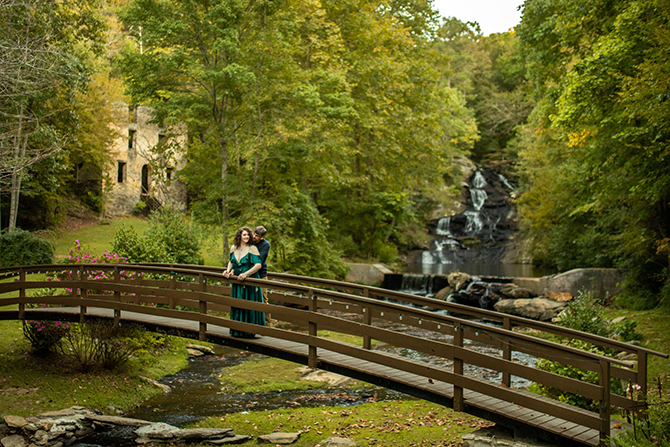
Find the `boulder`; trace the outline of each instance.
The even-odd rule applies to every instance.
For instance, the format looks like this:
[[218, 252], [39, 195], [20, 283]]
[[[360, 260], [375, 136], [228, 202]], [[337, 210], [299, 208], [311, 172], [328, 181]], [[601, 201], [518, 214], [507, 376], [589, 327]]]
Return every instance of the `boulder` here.
[[340, 437], [330, 437], [318, 443], [323, 447], [354, 447], [357, 445], [356, 442], [348, 438]]
[[543, 295], [547, 298], [553, 301], [560, 302], [565, 302], [570, 301], [575, 298], [574, 297], [573, 295], [567, 292], [556, 292], [548, 291]]
[[447, 286], [438, 291], [434, 296], [434, 298], [439, 300], [446, 301], [449, 296], [454, 292], [454, 290], [451, 286]]
[[206, 354], [215, 355], [215, 351], [210, 347], [205, 346], [196, 344], [190, 344], [185, 347], [188, 349], [194, 349]]
[[534, 298], [530, 299], [506, 299], [498, 301], [494, 306], [494, 309], [499, 312], [506, 313], [532, 319], [543, 321], [549, 321], [568, 305], [564, 302], [557, 302], [544, 298]]
[[275, 444], [286, 445], [291, 444], [297, 441], [301, 433], [286, 433], [278, 432], [276, 433], [272, 433], [267, 435], [263, 435], [258, 437], [258, 442], [261, 443]]
[[509, 284], [504, 287], [500, 290], [500, 294], [505, 297], [508, 298], [518, 299], [523, 298], [532, 298], [538, 296], [531, 290], [526, 288], [520, 287], [514, 284]]
[[139, 427], [152, 424], [150, 422], [138, 419], [122, 417], [117, 416], [99, 415], [87, 415], [85, 419], [91, 420], [96, 422], [100, 422], [110, 424], [124, 426], [134, 426]]
[[145, 443], [138, 440], [143, 439], [147, 439], [147, 442], [158, 440], [162, 440], [174, 438], [176, 432], [180, 429], [165, 423], [153, 423], [136, 429], [134, 433], [138, 436], [137, 443]]
[[202, 351], [190, 348], [186, 348], [187, 352], [190, 357], [199, 357], [205, 355]]
[[245, 435], [237, 435], [237, 434], [231, 437], [226, 437], [218, 439], [213, 439], [207, 440], [208, 445], [209, 444], [221, 445], [226, 444], [240, 444], [251, 440], [251, 436]]
[[22, 428], [30, 423], [27, 419], [20, 416], [10, 415], [6, 416], [5, 416], [4, 420], [6, 425], [13, 428], [17, 428], [21, 429]]
[[459, 272], [453, 272], [448, 275], [448, 282], [451, 287], [456, 291], [458, 291], [465, 288], [471, 277], [467, 273]]
[[3, 447], [26, 447], [26, 443], [23, 437], [18, 435], [11, 435], [13, 436], [8, 436], [1, 439], [0, 442], [1, 443]]

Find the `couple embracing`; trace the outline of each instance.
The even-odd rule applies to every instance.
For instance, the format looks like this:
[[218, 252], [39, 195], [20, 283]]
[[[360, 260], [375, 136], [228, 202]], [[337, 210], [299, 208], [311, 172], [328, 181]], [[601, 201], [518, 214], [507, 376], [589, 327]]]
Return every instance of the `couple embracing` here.
[[[248, 277], [263, 279], [267, 278], [267, 258], [271, 244], [264, 238], [267, 231], [264, 226], [258, 226], [253, 231], [247, 227], [241, 227], [236, 231], [230, 253], [230, 259], [226, 269], [223, 273], [224, 277], [228, 278], [232, 275], [236, 275], [239, 282]], [[237, 321], [265, 326], [266, 322], [265, 313], [246, 309], [231, 307], [231, 319]], [[261, 288], [256, 286], [237, 284], [233, 283], [232, 288], [232, 297], [257, 302], [263, 302], [263, 292]], [[253, 338], [254, 334], [247, 332], [231, 329], [230, 333], [232, 337]]]

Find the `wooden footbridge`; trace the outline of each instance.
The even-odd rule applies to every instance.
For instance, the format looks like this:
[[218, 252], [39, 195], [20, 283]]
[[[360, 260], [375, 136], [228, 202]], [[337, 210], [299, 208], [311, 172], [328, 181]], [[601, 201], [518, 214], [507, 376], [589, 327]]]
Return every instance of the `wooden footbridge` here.
[[[116, 325], [133, 324], [152, 331], [188, 337], [272, 356], [345, 375], [427, 400], [489, 420], [514, 430], [517, 436], [565, 444], [600, 445], [621, 426], [611, 418], [612, 409], [630, 412], [644, 409], [644, 403], [611, 392], [612, 380], [641, 386], [640, 395], [646, 394], [648, 356], [669, 357], [665, 354], [598, 336], [509, 315], [363, 285], [270, 272], [268, 280], [245, 279], [244, 284], [263, 287], [270, 304], [248, 302], [230, 297], [232, 280], [224, 280], [221, 267], [155, 264], [64, 264], [0, 269], [0, 309], [0, 319], [84, 321], [103, 320]], [[599, 413], [589, 411], [512, 387], [512, 375], [599, 401]], [[533, 368], [515, 360], [519, 352], [592, 371], [600, 378], [596, 385]], [[279, 323], [268, 328], [229, 320], [229, 306], [267, 312]], [[627, 354], [626, 362], [543, 339], [550, 334], [564, 340], [577, 340]], [[360, 337], [360, 344], [343, 343], [323, 336], [325, 330]], [[470, 365], [482, 368], [501, 378], [498, 383], [466, 374]], [[229, 337], [229, 328], [258, 334], [253, 340]], [[421, 353], [422, 357], [387, 352], [386, 347], [401, 348], [393, 352]], [[472, 350], [472, 343], [486, 345], [488, 354]]]

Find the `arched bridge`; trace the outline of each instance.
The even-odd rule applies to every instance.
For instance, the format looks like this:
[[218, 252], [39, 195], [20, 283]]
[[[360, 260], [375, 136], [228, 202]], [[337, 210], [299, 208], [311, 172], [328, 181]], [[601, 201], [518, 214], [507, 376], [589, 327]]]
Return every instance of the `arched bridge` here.
[[[638, 412], [645, 404], [611, 392], [612, 379], [640, 385], [640, 395], [646, 392], [648, 355], [668, 358], [667, 354], [589, 334], [523, 318], [373, 287], [286, 274], [270, 273], [268, 280], [246, 279], [244, 283], [263, 287], [270, 304], [250, 302], [231, 298], [231, 284], [237, 279], [224, 280], [221, 267], [154, 264], [64, 264], [0, 269], [0, 307], [13, 305], [11, 310], [0, 310], [0, 319], [61, 320], [69, 321], [108, 320], [117, 325], [128, 321], [149, 330], [193, 338], [289, 360], [376, 384], [478, 416], [516, 430], [517, 434], [566, 444], [599, 445], [617, 429], [611, 417], [612, 408]], [[512, 375], [599, 401], [600, 412], [592, 412], [512, 387]], [[599, 384], [587, 383], [548, 372], [514, 361], [518, 352], [595, 372], [599, 378]], [[270, 313], [273, 319], [291, 324], [263, 327], [230, 320], [226, 314], [232, 306]], [[628, 354], [629, 361], [619, 360], [543, 339], [542, 334], [577, 340]], [[361, 337], [358, 346], [321, 336], [324, 330]], [[501, 378], [497, 383], [467, 373], [472, 367], [482, 368]], [[229, 337], [229, 328], [258, 334], [253, 340]], [[470, 348], [474, 342], [488, 347], [484, 354]], [[35, 296], [35, 289], [48, 289], [48, 296]], [[541, 336], [527, 335], [528, 329]], [[386, 347], [400, 348], [391, 353]]]

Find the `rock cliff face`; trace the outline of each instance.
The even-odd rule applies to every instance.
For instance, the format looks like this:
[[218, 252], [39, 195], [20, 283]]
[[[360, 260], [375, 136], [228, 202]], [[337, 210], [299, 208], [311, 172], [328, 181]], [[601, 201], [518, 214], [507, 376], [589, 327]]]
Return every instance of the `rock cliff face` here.
[[426, 264], [449, 264], [472, 263], [490, 264], [501, 262], [507, 254], [507, 246], [511, 236], [517, 231], [517, 220], [511, 197], [514, 187], [504, 176], [490, 169], [480, 168], [471, 173], [464, 187], [461, 200], [462, 212], [429, 221], [427, 226], [434, 237], [428, 250], [421, 253], [421, 263]]

